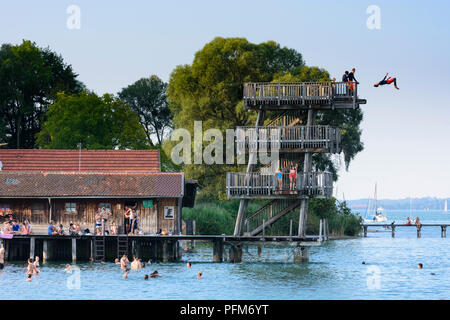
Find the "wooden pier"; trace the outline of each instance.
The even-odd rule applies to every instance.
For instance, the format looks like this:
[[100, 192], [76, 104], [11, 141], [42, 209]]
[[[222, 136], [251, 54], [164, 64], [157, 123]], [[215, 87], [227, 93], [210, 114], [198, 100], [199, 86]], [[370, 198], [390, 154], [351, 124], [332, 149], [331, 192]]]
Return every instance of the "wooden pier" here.
[[449, 225], [450, 227], [450, 224], [421, 224], [417, 226], [418, 225], [412, 224], [362, 224], [363, 229], [364, 237], [367, 237], [368, 229], [370, 227], [378, 227], [387, 228], [391, 229], [391, 234], [393, 239], [395, 236], [395, 231], [397, 227], [412, 227], [416, 228], [417, 232], [417, 238], [421, 238], [422, 228], [427, 227], [440, 227], [441, 229], [441, 237], [444, 238], [446, 237], [446, 230]]
[[130, 236], [124, 235], [114, 235], [96, 236], [92, 235], [70, 236], [44, 235], [15, 235], [10, 239], [1, 238], [2, 245], [5, 249], [5, 261], [25, 261], [31, 257], [39, 256], [44, 263], [50, 261], [112, 261], [126, 254], [131, 259], [134, 255], [145, 261], [151, 260], [153, 261], [172, 262], [181, 260], [183, 248], [180, 244], [184, 241], [207, 241], [213, 244], [212, 261], [217, 262], [224, 262], [225, 245], [229, 250], [229, 262], [240, 262], [242, 258], [242, 245], [254, 244], [258, 245], [273, 244], [297, 245], [305, 247], [318, 245], [328, 237], [322, 233], [318, 236], [310, 236], [301, 238], [296, 236], [249, 236], [209, 235], [143, 235]]

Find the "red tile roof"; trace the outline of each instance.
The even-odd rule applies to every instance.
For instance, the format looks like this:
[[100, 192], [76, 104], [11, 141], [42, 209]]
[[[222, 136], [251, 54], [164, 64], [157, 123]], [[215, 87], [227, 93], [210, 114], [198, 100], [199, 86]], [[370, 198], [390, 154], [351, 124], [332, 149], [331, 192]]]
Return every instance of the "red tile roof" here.
[[62, 173], [47, 173], [28, 172], [18, 173], [3, 171], [0, 174], [0, 197], [5, 198], [42, 197], [106, 197], [121, 198], [164, 197], [179, 197], [183, 196], [183, 173], [139, 173], [135, 174], [121, 173], [81, 173], [77, 172], [73, 173], [66, 172]]
[[159, 150], [81, 150], [81, 158], [79, 150], [59, 150], [37, 149], [0, 149], [0, 160], [3, 166], [3, 171], [26, 172], [68, 171], [78, 171], [80, 165], [80, 171], [85, 172], [160, 172], [159, 157]]

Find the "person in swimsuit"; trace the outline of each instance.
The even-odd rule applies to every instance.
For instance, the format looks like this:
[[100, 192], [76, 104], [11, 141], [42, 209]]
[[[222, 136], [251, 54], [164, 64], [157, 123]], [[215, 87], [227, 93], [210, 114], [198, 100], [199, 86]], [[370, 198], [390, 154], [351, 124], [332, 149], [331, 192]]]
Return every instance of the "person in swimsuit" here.
[[278, 181], [278, 185], [280, 192], [282, 189], [282, 173], [280, 168], [278, 168], [276, 175]]
[[394, 88], [398, 90], [400, 89], [397, 87], [396, 78], [390, 78], [392, 77], [387, 78], [387, 77], [389, 73], [386, 73], [385, 77], [380, 81], [374, 84], [374, 87], [377, 87], [381, 85], [387, 85], [393, 83], [394, 83]]
[[99, 208], [98, 212], [95, 216], [95, 234], [100, 235], [102, 235], [102, 213], [100, 208]]
[[289, 178], [290, 176], [290, 189], [291, 191], [295, 190], [295, 185], [297, 173], [296, 168], [293, 166], [291, 166], [290, 173]]
[[122, 258], [120, 259], [121, 269], [127, 269], [127, 268], [129, 261], [126, 255], [124, 254]]
[[124, 211], [124, 232], [126, 235], [129, 231], [129, 224], [131, 212], [131, 208], [130, 208], [127, 206], [125, 206]]
[[0, 249], [0, 269], [1, 271], [4, 267], [4, 258], [5, 250], [3, 246], [1, 246]]

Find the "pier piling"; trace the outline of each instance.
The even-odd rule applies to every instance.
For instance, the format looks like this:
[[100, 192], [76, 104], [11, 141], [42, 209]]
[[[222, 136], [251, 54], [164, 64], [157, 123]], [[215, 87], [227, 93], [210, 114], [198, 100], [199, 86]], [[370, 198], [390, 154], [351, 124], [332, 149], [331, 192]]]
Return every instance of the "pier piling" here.
[[296, 246], [294, 250], [294, 261], [295, 263], [304, 262], [308, 262], [309, 260], [309, 248], [304, 246]]
[[392, 238], [395, 238], [395, 226], [391, 226], [392, 236]]
[[72, 262], [76, 262], [77, 258], [77, 251], [76, 238], [72, 238]]
[[35, 255], [35, 239], [36, 238], [32, 237], [30, 239], [30, 258], [33, 259], [34, 259]]
[[44, 240], [43, 243], [43, 263], [46, 263], [48, 259], [48, 240]]
[[223, 257], [224, 245], [222, 240], [215, 240], [213, 244], [213, 261], [216, 262], [223, 262]]

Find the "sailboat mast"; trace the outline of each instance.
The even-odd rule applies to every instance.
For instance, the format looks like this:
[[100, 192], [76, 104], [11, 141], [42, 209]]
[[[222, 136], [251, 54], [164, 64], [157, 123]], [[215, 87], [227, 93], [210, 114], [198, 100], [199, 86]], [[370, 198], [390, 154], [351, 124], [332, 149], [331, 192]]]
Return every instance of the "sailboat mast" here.
[[374, 199], [375, 201], [374, 212], [376, 215], [377, 209], [377, 182], [375, 185], [375, 190]]

